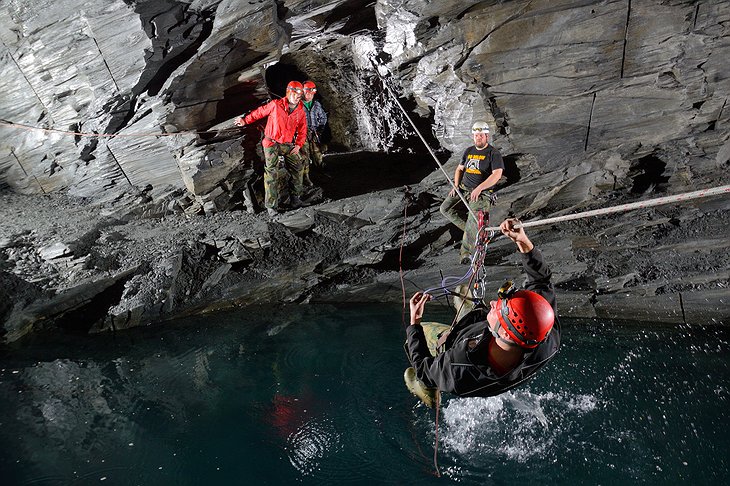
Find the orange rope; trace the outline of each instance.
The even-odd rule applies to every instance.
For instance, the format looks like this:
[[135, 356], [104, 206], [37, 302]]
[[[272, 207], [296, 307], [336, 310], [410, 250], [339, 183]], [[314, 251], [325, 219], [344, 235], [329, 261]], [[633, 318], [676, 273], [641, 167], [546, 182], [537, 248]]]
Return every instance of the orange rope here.
[[436, 407], [435, 430], [434, 455], [434, 462], [435, 472], [437, 477], [441, 477], [438, 465], [438, 461], [437, 457], [439, 437], [438, 433], [439, 429], [439, 418], [440, 402], [441, 394], [440, 390], [436, 390]]
[[[406, 300], [406, 295], [402, 265], [402, 258], [407, 225], [407, 217], [408, 199], [404, 196], [404, 218], [403, 229], [399, 252], [399, 273], [402, 291], [403, 306], [402, 313], [402, 323], [405, 328], [405, 312], [407, 303]], [[433, 457], [436, 477], [442, 477], [439, 470], [437, 457], [438, 451], [438, 438], [439, 420], [440, 399], [441, 393], [437, 389], [436, 396], [436, 407], [435, 430], [434, 457]]]
[[407, 220], [407, 216], [408, 200], [404, 197], [405, 204], [404, 205], [404, 218], [403, 229], [399, 253], [399, 275], [401, 284], [403, 305], [402, 310], [402, 324], [405, 329], [405, 325], [406, 327], [405, 316], [407, 303], [406, 300], [406, 294], [403, 274], [402, 263], [402, 258], [405, 238], [406, 234]]

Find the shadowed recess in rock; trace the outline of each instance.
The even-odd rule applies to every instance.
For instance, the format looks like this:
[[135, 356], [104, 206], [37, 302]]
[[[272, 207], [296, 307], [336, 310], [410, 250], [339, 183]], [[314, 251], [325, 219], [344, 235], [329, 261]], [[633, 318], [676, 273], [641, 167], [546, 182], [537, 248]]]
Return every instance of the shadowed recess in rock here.
[[365, 30], [370, 31], [377, 30], [377, 21], [374, 10], [375, 2], [371, 0], [346, 0], [333, 9], [326, 19], [326, 26], [329, 27], [345, 20], [344, 26], [338, 29], [341, 34], [348, 35]]
[[204, 10], [199, 12], [190, 10], [188, 4], [171, 0], [136, 2], [132, 3], [136, 12], [140, 15], [144, 30], [152, 42], [154, 49], [145, 56], [146, 66], [137, 84], [132, 90], [136, 95], [146, 91], [152, 96], [157, 95], [164, 84], [175, 70], [195, 55], [201, 45], [211, 34], [213, 27], [213, 12]]
[[505, 167], [503, 175], [506, 177], [506, 181], [500, 184], [500, 188], [506, 187], [513, 184], [519, 182], [521, 177], [521, 173], [519, 168], [516, 162], [525, 154], [515, 154], [505, 155], [503, 158], [503, 162]]
[[242, 115], [248, 111], [254, 109], [259, 106], [262, 102], [256, 95], [260, 88], [259, 83], [252, 80], [248, 80], [230, 87], [224, 91], [223, 99], [216, 104], [216, 113], [213, 125], [223, 122]]
[[87, 304], [66, 313], [53, 322], [55, 327], [71, 334], [87, 334], [92, 327], [101, 321], [107, 316], [109, 308], [119, 302], [125, 290], [126, 279], [122, 279], [101, 292], [91, 299]]
[[[442, 164], [448, 160], [452, 153], [442, 148], [440, 142], [434, 135], [432, 127], [434, 126], [434, 108], [429, 106], [427, 112], [422, 106], [418, 106], [413, 98], [408, 98], [398, 100], [405, 110], [409, 113], [410, 120], [431, 149], [438, 154], [439, 159]], [[413, 130], [412, 126], [408, 125], [406, 130], [394, 139], [394, 147], [396, 150], [401, 149], [411, 152], [423, 153], [428, 159], [432, 159], [422, 141]], [[434, 161], [429, 165], [434, 169], [438, 168]], [[412, 114], [417, 112], [420, 116]]]
[[435, 164], [428, 155], [395, 153], [391, 154], [371, 152], [360, 152], [354, 153], [329, 155], [325, 159], [326, 167], [323, 172], [314, 171], [311, 176], [314, 183], [323, 188], [325, 196], [332, 199], [341, 199], [371, 192], [400, 187], [404, 185], [416, 184], [433, 171]]
[[666, 167], [666, 163], [654, 155], [648, 155], [632, 163], [629, 174], [633, 181], [631, 192], [638, 194], [655, 191], [658, 192], [665, 192], [666, 188], [664, 185], [669, 181], [669, 177], [664, 175]]

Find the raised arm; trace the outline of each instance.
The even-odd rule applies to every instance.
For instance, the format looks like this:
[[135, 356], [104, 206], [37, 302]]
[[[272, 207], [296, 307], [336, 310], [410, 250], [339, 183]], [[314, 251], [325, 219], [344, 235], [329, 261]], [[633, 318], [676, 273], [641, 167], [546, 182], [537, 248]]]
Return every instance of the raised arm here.
[[523, 268], [528, 277], [524, 289], [536, 291], [545, 297], [557, 313], [557, 311], [554, 287], [551, 281], [552, 274], [539, 249], [535, 248], [534, 245], [528, 237], [523, 228], [515, 228], [520, 222], [516, 219], [507, 219], [500, 226], [502, 233], [513, 241], [522, 255], [522, 260]]

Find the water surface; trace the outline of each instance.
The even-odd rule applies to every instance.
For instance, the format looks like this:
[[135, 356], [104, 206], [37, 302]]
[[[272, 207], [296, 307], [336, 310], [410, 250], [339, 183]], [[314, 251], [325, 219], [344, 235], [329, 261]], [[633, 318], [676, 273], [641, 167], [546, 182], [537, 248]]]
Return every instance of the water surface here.
[[0, 474], [3, 484], [112, 484], [126, 485], [414, 483], [504, 484], [511, 482], [570, 484], [667, 483], [728, 484], [730, 448], [728, 406], [730, 374], [730, 334], [726, 329], [572, 321], [564, 322], [564, 345], [558, 357], [535, 380], [514, 392], [488, 399], [446, 399], [440, 412], [438, 428], [438, 466], [443, 478], [435, 478], [433, 447], [436, 432], [435, 413], [421, 405], [404, 388], [401, 375], [407, 363], [402, 350], [401, 310], [393, 306], [296, 306], [277, 310], [255, 309], [198, 318], [159, 327], [2, 351], [0, 366]]

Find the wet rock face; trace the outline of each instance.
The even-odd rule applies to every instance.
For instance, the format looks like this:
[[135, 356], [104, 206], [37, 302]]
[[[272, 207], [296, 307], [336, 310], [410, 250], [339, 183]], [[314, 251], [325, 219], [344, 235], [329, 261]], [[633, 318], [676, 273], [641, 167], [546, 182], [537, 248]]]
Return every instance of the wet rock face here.
[[[366, 2], [309, 2], [280, 5], [275, 2], [248, 2], [120, 1], [101, 7], [91, 1], [69, 8], [61, 2], [20, 1], [11, 3], [0, 19], [4, 50], [3, 63], [8, 72], [2, 104], [5, 119], [19, 124], [75, 132], [119, 136], [98, 138], [8, 128], [12, 141], [0, 152], [0, 177], [15, 190], [26, 193], [47, 193], [63, 190], [82, 197], [104, 198], [113, 193], [134, 193], [151, 184], [155, 195], [185, 188], [202, 209], [208, 201], [210, 210], [229, 208], [231, 195], [256, 178], [252, 166], [261, 159], [256, 150], [260, 137], [257, 129], [232, 130], [217, 137], [215, 128], [232, 127], [232, 119], [283, 93], [285, 84], [295, 76], [317, 80], [331, 115], [330, 132], [335, 145], [348, 150], [359, 149], [380, 150], [388, 148], [401, 129], [404, 120], [387, 116], [382, 107], [394, 105], [376, 84], [373, 72], [362, 73], [354, 66], [352, 30], [375, 27], [373, 7]], [[211, 196], [218, 189], [231, 194]], [[268, 68], [281, 71], [268, 76]]]
[[[447, 185], [418, 139], [401, 111], [397, 98], [452, 174], [457, 158], [471, 142], [469, 127], [477, 118], [488, 121], [507, 168], [493, 222], [509, 214], [531, 219], [726, 184], [730, 179], [730, 146], [728, 124], [730, 1], [603, 2], [370, 0], [327, 1], [139, 0], [82, 1], [12, 0], [0, 13], [3, 76], [0, 80], [0, 191], [33, 195], [54, 194], [47, 204], [74, 213], [66, 195], [83, 199], [87, 220], [70, 217], [65, 232], [28, 217], [28, 224], [6, 224], [0, 236], [0, 296], [17, 297], [17, 306], [0, 306], [7, 333], [18, 335], [50, 324], [79, 309], [94, 309], [92, 331], [132, 326], [232, 302], [400, 299], [400, 292], [389, 294], [403, 209], [416, 227], [405, 243], [405, 265], [420, 274], [413, 281], [438, 277], [434, 265], [447, 265], [453, 233], [436, 209]], [[583, 315], [614, 315], [627, 305], [619, 296], [633, 293], [664, 307], [678, 320], [678, 294], [702, 290], [681, 300], [684, 305], [719, 306], [727, 294], [727, 263], [716, 265], [729, 240], [721, 237], [728, 205], [714, 201], [591, 223], [538, 231], [561, 270], [555, 271], [572, 313]], [[262, 125], [234, 129], [232, 119], [283, 93], [290, 79], [314, 79], [329, 117], [327, 132], [329, 170], [319, 180], [330, 203], [292, 215], [281, 232], [256, 215], [262, 190], [260, 142]], [[138, 217], [161, 218], [167, 233], [144, 228]], [[490, 265], [510, 268], [509, 252], [499, 251]], [[201, 229], [192, 236], [176, 230], [189, 224]], [[410, 185], [415, 203], [404, 201], [403, 185]], [[677, 238], [690, 233], [700, 252]], [[243, 230], [232, 220], [239, 218], [251, 224]], [[303, 241], [319, 246], [320, 251], [305, 250]], [[204, 230], [206, 224], [222, 224], [218, 231]], [[18, 211], [5, 220], [24, 221]], [[28, 127], [61, 130], [68, 133], [38, 131]], [[109, 135], [88, 138], [75, 132]], [[44, 315], [55, 305], [58, 316]]]
[[[458, 154], [469, 144], [468, 127], [474, 119], [487, 119], [493, 127], [493, 142], [507, 155], [535, 157], [530, 172], [556, 172], [584, 162], [597, 179], [617, 179], [617, 187], [627, 183], [626, 170], [650, 156], [666, 165], [664, 176], [692, 171], [678, 182], [689, 185], [726, 167], [729, 150], [726, 138], [728, 80], [726, 75], [728, 2], [652, 2], [633, 5], [626, 1], [564, 3], [559, 6], [550, 1], [480, 2], [432, 2], [417, 0], [271, 2], [118, 0], [102, 7], [92, 1], [68, 8], [63, 2], [19, 0], [10, 3], [0, 19], [4, 67], [2, 109], [6, 120], [32, 126], [88, 133], [119, 134], [114, 138], [93, 138], [2, 127], [7, 141], [0, 152], [0, 178], [19, 192], [40, 193], [63, 190], [83, 197], [103, 198], [114, 192], [134, 193], [151, 184], [154, 194], [184, 188], [200, 209], [208, 202], [210, 211], [231, 206], [231, 196], [258, 176], [257, 129], [197, 135], [190, 133], [231, 126], [231, 119], [282, 93], [289, 78], [312, 78], [318, 85], [322, 101], [330, 114], [329, 135], [335, 149], [380, 151], [415, 144], [409, 127], [374, 68], [375, 64], [438, 146]], [[618, 156], [618, 167], [605, 168], [609, 156]], [[154, 137], [165, 132], [178, 136]]]

